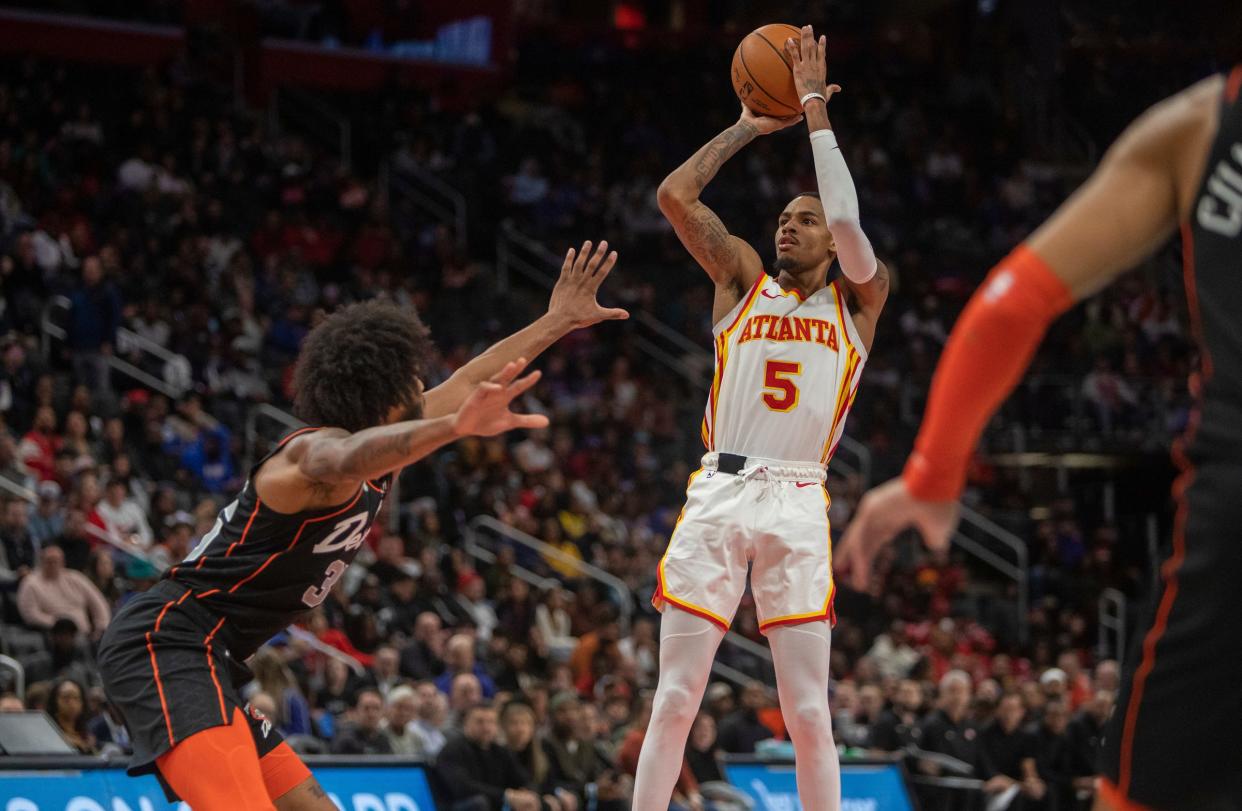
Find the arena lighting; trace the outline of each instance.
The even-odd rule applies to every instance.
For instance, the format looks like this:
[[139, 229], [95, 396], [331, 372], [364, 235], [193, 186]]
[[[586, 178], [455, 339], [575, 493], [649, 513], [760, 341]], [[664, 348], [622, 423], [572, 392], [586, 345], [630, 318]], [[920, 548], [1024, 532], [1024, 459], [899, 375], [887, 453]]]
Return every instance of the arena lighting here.
[[1133, 457], [1101, 454], [1081, 453], [1053, 453], [1025, 452], [998, 454], [988, 457], [991, 463], [998, 466], [1023, 467], [1047, 467], [1081, 469], [1118, 469], [1135, 465]]

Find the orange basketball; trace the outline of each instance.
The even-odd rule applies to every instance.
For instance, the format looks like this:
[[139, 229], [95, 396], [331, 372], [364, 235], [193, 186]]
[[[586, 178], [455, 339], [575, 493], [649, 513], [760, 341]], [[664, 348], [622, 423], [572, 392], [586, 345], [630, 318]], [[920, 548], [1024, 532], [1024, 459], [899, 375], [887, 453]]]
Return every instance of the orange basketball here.
[[734, 53], [731, 72], [734, 90], [741, 101], [753, 112], [759, 115], [785, 117], [801, 113], [799, 96], [795, 88], [790, 63], [784, 49], [786, 39], [800, 37], [800, 28], [785, 24], [768, 24], [748, 34], [741, 42]]

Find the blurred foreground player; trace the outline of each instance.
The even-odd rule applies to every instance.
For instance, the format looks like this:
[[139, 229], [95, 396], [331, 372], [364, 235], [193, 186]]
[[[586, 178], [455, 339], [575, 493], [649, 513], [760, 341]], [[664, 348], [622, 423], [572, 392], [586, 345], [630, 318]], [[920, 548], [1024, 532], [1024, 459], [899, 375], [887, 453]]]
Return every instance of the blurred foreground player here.
[[579, 253], [569, 250], [546, 315], [466, 364], [441, 385], [424, 393], [422, 379], [435, 350], [416, 314], [387, 303], [370, 302], [343, 308], [310, 333], [302, 349], [295, 378], [297, 414], [312, 426], [293, 433], [252, 469], [245, 487], [194, 549], [153, 588], [128, 603], [109, 626], [100, 646], [99, 663], [108, 696], [123, 713], [134, 743], [131, 775], [155, 771], [169, 794], [187, 801], [196, 811], [235, 811], [278, 808], [282, 811], [333, 811], [335, 807], [304, 765], [263, 715], [244, 702], [237, 689], [252, 677], [241, 662], [279, 630], [320, 604], [348, 567], [376, 517], [395, 473], [460, 437], [547, 426], [547, 417], [512, 413], [510, 403], [538, 381], [538, 372], [519, 377], [526, 363], [566, 333], [604, 320], [628, 317], [625, 311], [600, 307], [595, 294], [617, 259], [602, 242], [592, 255], [588, 241]]
[[838, 552], [838, 561], [856, 586], [865, 586], [876, 549], [906, 527], [915, 526], [931, 548], [945, 549], [957, 520], [957, 502], [973, 450], [988, 419], [1019, 380], [1049, 323], [1078, 300], [1091, 295], [1164, 244], [1180, 223], [1184, 247], [1184, 283], [1201, 359], [1197, 408], [1172, 454], [1183, 472], [1173, 488], [1177, 503], [1172, 556], [1162, 565], [1163, 586], [1142, 643], [1129, 663], [1127, 684], [1105, 737], [1104, 778], [1096, 808], [1212, 811], [1242, 808], [1242, 745], [1235, 731], [1242, 714], [1242, 658], [1242, 620], [1236, 588], [1242, 577], [1242, 499], [1242, 307], [1242, 67], [1228, 74], [1207, 79], [1152, 107], [1122, 134], [1085, 185], [1021, 246], [995, 268], [961, 314], [935, 374], [924, 423], [902, 476], [866, 494]]
[[[739, 121], [705, 146], [661, 183], [658, 202], [683, 243], [715, 283], [714, 323], [716, 367], [701, 434], [707, 451], [689, 484], [686, 504], [659, 567], [654, 603], [662, 611], [660, 672], [652, 716], [638, 764], [633, 807], [647, 811], [666, 808], [682, 765], [687, 734], [696, 716], [715, 652], [745, 591], [748, 565], [760, 628], [771, 644], [784, 720], [796, 748], [797, 785], [806, 811], [837, 809], [840, 803], [839, 765], [831, 731], [828, 694], [833, 586], [825, 470], [843, 430], [888, 291], [888, 274], [859, 225], [858, 199], [827, 116], [827, 98], [840, 88], [825, 86], [824, 44], [806, 27], [787, 48], [809, 128], [820, 193], [799, 195], [780, 214], [775, 235], [775, 279], [765, 272], [759, 256], [746, 242], [729, 234], [719, 218], [698, 197], [723, 163], [754, 138], [797, 123], [801, 118], [757, 117], [745, 108]], [[829, 276], [836, 259], [844, 279]]]

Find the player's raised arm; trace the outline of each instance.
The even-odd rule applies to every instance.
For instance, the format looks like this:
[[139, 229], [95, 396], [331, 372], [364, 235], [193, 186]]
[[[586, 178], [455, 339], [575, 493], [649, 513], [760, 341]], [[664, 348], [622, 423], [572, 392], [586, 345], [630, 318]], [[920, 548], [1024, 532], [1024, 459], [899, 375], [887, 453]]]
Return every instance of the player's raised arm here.
[[700, 201], [700, 195], [724, 163], [755, 138], [791, 126], [801, 120], [801, 115], [782, 118], [756, 116], [743, 105], [739, 120], [701, 148], [663, 180], [657, 191], [658, 206], [674, 228], [680, 240], [719, 288], [728, 288], [739, 294], [763, 273], [762, 263], [756, 252], [743, 240], [730, 234], [716, 213]]
[[799, 40], [789, 39], [784, 47], [790, 59], [796, 89], [802, 102], [810, 136], [818, 187], [828, 226], [832, 236], [843, 275], [871, 332], [888, 294], [888, 274], [878, 261], [871, 244], [861, 227], [859, 203], [855, 185], [838, 144], [827, 111], [828, 101], [842, 88], [826, 82], [826, 38], [821, 36], [817, 41], [809, 24], [801, 29]]
[[934, 376], [924, 421], [903, 475], [866, 494], [834, 557], [856, 587], [866, 585], [875, 551], [901, 530], [915, 526], [931, 548], [944, 549], [957, 523], [957, 500], [965, 484], [967, 465], [987, 421], [1019, 381], [1049, 324], [1076, 301], [1099, 290], [1119, 274], [1152, 253], [1173, 231], [1181, 213], [1187, 212], [1215, 131], [1221, 81], [1217, 78], [1205, 81], [1153, 107], [1123, 133], [1088, 181], [1041, 227], [993, 270], [967, 305], [952, 332]]
[[533, 386], [541, 376], [538, 371], [519, 377], [527, 362], [523, 357], [505, 365], [491, 380], [478, 384], [454, 414], [431, 419], [406, 420], [353, 433], [330, 427], [291, 439], [285, 450], [259, 469], [255, 483], [263, 502], [279, 512], [296, 512], [314, 506], [327, 506], [348, 497], [363, 481], [375, 479], [420, 460], [446, 444], [466, 436], [490, 436], [511, 430], [544, 428], [549, 424], [546, 416], [513, 413], [510, 408], [512, 401]]
[[617, 259], [616, 251], [608, 252], [608, 241], [601, 241], [592, 253], [592, 243], [589, 239], [577, 251], [573, 248], [568, 249], [546, 313], [526, 327], [498, 342], [460, 368], [447, 381], [425, 393], [423, 417], [434, 418], [453, 414], [481, 382], [489, 380], [508, 364], [520, 358], [532, 360], [565, 335], [577, 329], [588, 327], [602, 321], [628, 319], [628, 312], [623, 309], [602, 307], [597, 300], [598, 289], [613, 268]]

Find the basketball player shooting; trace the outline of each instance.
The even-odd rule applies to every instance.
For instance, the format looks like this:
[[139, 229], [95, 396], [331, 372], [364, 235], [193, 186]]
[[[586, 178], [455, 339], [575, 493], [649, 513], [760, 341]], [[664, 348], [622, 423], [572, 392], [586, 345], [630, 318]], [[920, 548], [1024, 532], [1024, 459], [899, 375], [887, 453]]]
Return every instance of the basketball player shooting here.
[[415, 312], [375, 301], [344, 307], [313, 330], [304, 343], [295, 374], [295, 412], [312, 426], [293, 433], [252, 469], [246, 485], [184, 561], [170, 569], [156, 586], [128, 603], [110, 624], [100, 646], [99, 665], [108, 696], [123, 713], [135, 747], [130, 774], [156, 772], [171, 800], [180, 797], [197, 811], [233, 811], [276, 808], [282, 811], [336, 811], [307, 768], [266, 719], [244, 702], [238, 689], [253, 677], [241, 663], [272, 636], [322, 602], [353, 559], [383, 503], [394, 474], [456, 439], [548, 425], [545, 416], [516, 414], [509, 406], [540, 379], [538, 371], [519, 377], [528, 362], [568, 332], [606, 320], [627, 318], [625, 310], [600, 307], [595, 294], [617, 260], [604, 241], [592, 253], [589, 241], [577, 252], [569, 249], [545, 315], [465, 365], [442, 384], [424, 393], [423, 380], [435, 350]]
[[[717, 215], [698, 199], [724, 162], [755, 138], [797, 124], [802, 116], [781, 119], [757, 116], [743, 106], [741, 118], [668, 176], [660, 186], [657, 200], [682, 242], [714, 282], [715, 373], [701, 432], [707, 452], [689, 484], [686, 503], [659, 569], [654, 604], [662, 612], [659, 680], [651, 719], [638, 764], [633, 807], [647, 811], [667, 808], [681, 767], [687, 735], [700, 703], [715, 653], [745, 590], [748, 564], [760, 627], [770, 640], [784, 720], [795, 745], [797, 781], [804, 809], [815, 811], [840, 807], [839, 765], [832, 738], [828, 699], [830, 627], [833, 593], [825, 469], [840, 438], [887, 293], [889, 276], [860, 227], [856, 192], [827, 115], [827, 99], [840, 88], [825, 86], [824, 44], [807, 27], [787, 46], [810, 135], [820, 193], [797, 195], [779, 215], [775, 232], [775, 279], [765, 272], [759, 256], [743, 239], [730, 235]], [[835, 259], [844, 279], [829, 275]]]
[[1242, 664], [1235, 654], [1242, 642], [1237, 586], [1242, 574], [1237, 533], [1242, 520], [1237, 484], [1242, 478], [1242, 341], [1238, 273], [1242, 265], [1242, 64], [1228, 75], [1209, 78], [1154, 106], [1129, 126], [1110, 149], [1092, 176], [1049, 220], [993, 270], [969, 302], [953, 330], [935, 374], [924, 421], [902, 476], [865, 495], [838, 552], [838, 564], [856, 587], [866, 588], [876, 551], [902, 529], [914, 526], [932, 549], [945, 550], [958, 519], [957, 506], [971, 455], [989, 418], [1017, 384], [1050, 323], [1075, 302], [1094, 293], [1161, 247], [1181, 224], [1185, 289], [1201, 359], [1197, 385], [1191, 384], [1199, 402], [1184, 436], [1173, 445], [1173, 456], [1182, 471], [1173, 489], [1177, 504], [1171, 556], [1161, 565], [1162, 588], [1148, 615], [1142, 644], [1127, 662], [1126, 684], [1105, 737], [1103, 776], [1096, 808], [1106, 811], [1202, 811], [1242, 808], [1238, 770], [1242, 749], [1236, 732]]

